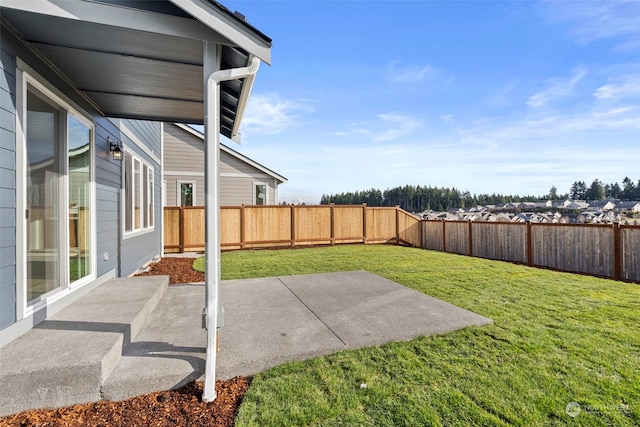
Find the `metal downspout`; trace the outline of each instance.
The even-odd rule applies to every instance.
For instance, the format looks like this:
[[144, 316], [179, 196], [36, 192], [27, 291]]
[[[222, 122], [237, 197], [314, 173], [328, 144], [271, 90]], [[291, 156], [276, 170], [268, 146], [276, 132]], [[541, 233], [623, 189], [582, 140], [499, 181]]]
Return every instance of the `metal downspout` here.
[[245, 67], [215, 71], [208, 78], [206, 84], [205, 123], [205, 163], [207, 170], [206, 176], [205, 213], [205, 285], [206, 293], [205, 320], [207, 331], [206, 362], [205, 367], [204, 386], [202, 398], [204, 402], [211, 402], [216, 399], [215, 380], [219, 299], [219, 292], [221, 276], [220, 249], [220, 200], [219, 196], [220, 182], [219, 168], [220, 150], [220, 107], [220, 82], [245, 78], [244, 84], [251, 88], [260, 64], [260, 58], [253, 57], [249, 65]]

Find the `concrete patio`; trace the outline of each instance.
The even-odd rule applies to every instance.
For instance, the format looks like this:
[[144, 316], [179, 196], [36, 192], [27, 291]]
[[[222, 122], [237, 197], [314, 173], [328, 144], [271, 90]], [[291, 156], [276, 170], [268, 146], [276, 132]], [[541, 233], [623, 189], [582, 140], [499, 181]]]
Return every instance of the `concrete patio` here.
[[[63, 406], [106, 399], [119, 400], [145, 393], [174, 388], [201, 378], [204, 372], [206, 332], [201, 328], [201, 312], [204, 305], [204, 284], [168, 285], [168, 279], [162, 275], [111, 280], [0, 350], [0, 416], [34, 408]], [[224, 327], [220, 330], [217, 379], [226, 379], [239, 375], [248, 376], [285, 362], [305, 359], [344, 350], [412, 339], [421, 336], [445, 333], [466, 327], [490, 324], [491, 320], [364, 271], [222, 281], [221, 295], [225, 312]]]

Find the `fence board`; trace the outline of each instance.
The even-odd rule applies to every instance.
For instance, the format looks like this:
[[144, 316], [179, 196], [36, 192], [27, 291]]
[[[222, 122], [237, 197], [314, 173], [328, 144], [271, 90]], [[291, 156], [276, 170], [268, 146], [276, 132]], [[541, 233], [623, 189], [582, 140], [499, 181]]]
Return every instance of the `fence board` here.
[[472, 222], [472, 241], [473, 255], [479, 257], [497, 260], [525, 263], [527, 262], [527, 225], [523, 223], [504, 223]]
[[467, 255], [469, 255], [469, 245], [468, 241], [469, 237], [469, 226], [467, 221], [446, 221], [444, 241], [445, 241], [445, 246], [446, 252]]
[[621, 249], [622, 279], [630, 281], [640, 282], [640, 227], [623, 227], [621, 230]]
[[444, 251], [443, 242], [443, 229], [445, 225], [445, 221], [430, 220], [432, 221], [422, 221], [422, 242], [423, 240], [422, 246], [423, 248], [433, 250]]
[[383, 208], [374, 207], [366, 209], [366, 243], [384, 243], [392, 241], [397, 238], [396, 229], [396, 208]]
[[292, 223], [291, 206], [244, 206], [245, 247], [260, 247], [271, 246], [275, 247], [290, 246], [293, 240], [292, 231]]
[[183, 213], [184, 217], [184, 250], [199, 251], [204, 250], [205, 232], [205, 219], [204, 210], [196, 207], [184, 207]]
[[363, 212], [366, 207], [358, 206], [334, 205], [334, 237], [335, 243], [362, 243], [365, 241], [364, 224], [365, 219]]
[[221, 246], [226, 249], [239, 249], [243, 247], [243, 243], [241, 221], [243, 207], [221, 207], [220, 214], [220, 219], [221, 225], [220, 236]]
[[396, 210], [398, 225], [398, 236], [400, 241], [415, 247], [422, 247], [422, 230], [420, 224], [421, 220], [406, 212], [401, 210]]
[[554, 224], [532, 224], [533, 265], [547, 267], [572, 272], [584, 273], [601, 276], [614, 277], [615, 260], [614, 255], [614, 226], [606, 226], [588, 225], [584, 226], [568, 224], [564, 225]]
[[180, 236], [181, 230], [179, 221], [180, 213], [180, 207], [164, 207], [164, 248], [166, 253], [176, 252], [180, 252]]
[[332, 244], [332, 211], [333, 207], [329, 205], [322, 206], [298, 206], [294, 207], [294, 232], [296, 245], [323, 244]]

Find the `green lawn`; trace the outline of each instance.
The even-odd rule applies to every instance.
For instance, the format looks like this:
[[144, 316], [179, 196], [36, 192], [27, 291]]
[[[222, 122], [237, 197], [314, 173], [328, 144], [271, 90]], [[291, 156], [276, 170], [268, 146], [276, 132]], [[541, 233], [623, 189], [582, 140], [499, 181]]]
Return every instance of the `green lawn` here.
[[[242, 251], [222, 253], [222, 279], [229, 279], [350, 270], [366, 270], [493, 319], [493, 325], [400, 343], [343, 352], [303, 362], [289, 363], [256, 375], [240, 409], [236, 425], [263, 426], [305, 425], [322, 426], [428, 426], [506, 425], [529, 426], [568, 425], [601, 426], [640, 425], [640, 285], [625, 283], [425, 250], [391, 246], [349, 245], [323, 248], [270, 251]], [[569, 417], [566, 407], [576, 401], [582, 410], [576, 417]]]

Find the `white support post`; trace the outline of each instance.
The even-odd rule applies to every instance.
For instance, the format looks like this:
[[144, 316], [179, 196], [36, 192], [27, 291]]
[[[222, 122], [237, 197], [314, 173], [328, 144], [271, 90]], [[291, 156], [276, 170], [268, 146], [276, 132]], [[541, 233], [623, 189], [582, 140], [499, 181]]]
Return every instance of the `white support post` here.
[[[220, 149], [219, 144], [220, 116], [220, 95], [219, 82], [245, 78], [244, 84], [251, 88], [260, 64], [260, 59], [253, 57], [248, 67], [215, 71], [209, 75], [205, 85], [205, 277], [206, 295], [205, 320], [207, 331], [206, 358], [204, 385], [202, 398], [204, 402], [210, 402], [216, 399], [215, 380], [219, 302], [219, 293], [221, 274], [220, 253], [220, 212], [219, 185], [220, 181], [219, 168]], [[213, 53], [207, 48], [208, 56]]]

